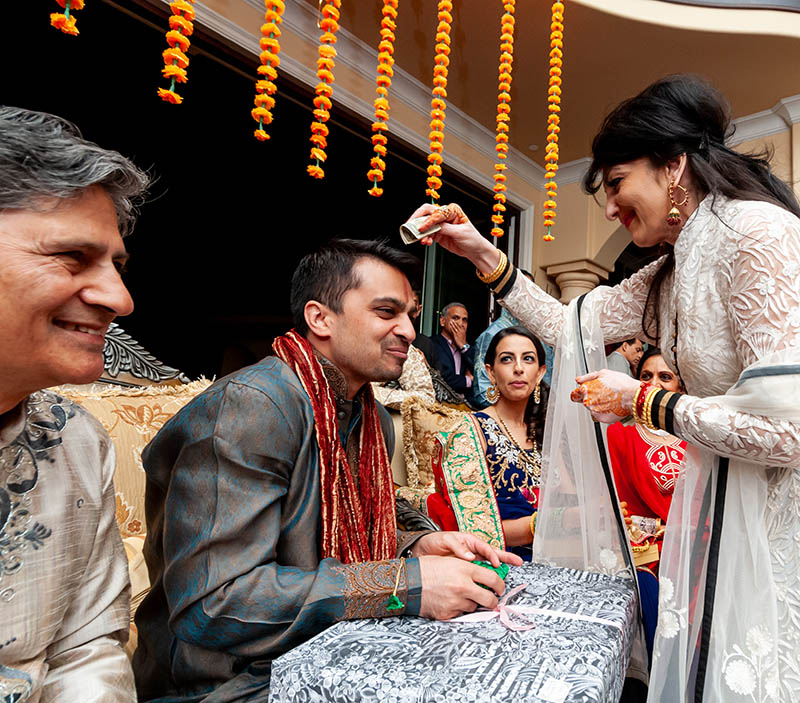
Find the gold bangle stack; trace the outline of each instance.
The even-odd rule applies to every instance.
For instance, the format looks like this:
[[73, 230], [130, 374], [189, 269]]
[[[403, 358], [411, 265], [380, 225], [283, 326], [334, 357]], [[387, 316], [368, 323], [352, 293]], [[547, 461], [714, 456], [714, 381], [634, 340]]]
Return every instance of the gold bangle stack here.
[[531, 516], [529, 528], [530, 528], [531, 536], [533, 539], [535, 536], [536, 519], [538, 512], [539, 511], [534, 511]]
[[503, 273], [506, 267], [508, 261], [505, 252], [499, 251], [500, 259], [496, 268], [489, 274], [483, 274], [480, 270], [476, 269], [476, 273], [478, 277], [483, 283], [490, 284], [497, 280]]
[[642, 418], [640, 420], [648, 429], [653, 430], [657, 429], [652, 421], [652, 406], [654, 398], [661, 389], [658, 387], [653, 387], [648, 392], [645, 398], [643, 406]]

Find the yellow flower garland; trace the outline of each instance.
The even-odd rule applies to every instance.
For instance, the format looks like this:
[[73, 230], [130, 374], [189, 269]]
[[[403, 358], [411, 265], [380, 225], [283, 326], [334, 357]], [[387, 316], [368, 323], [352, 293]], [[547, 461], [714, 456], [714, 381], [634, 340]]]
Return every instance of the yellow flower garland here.
[[325, 150], [327, 143], [326, 138], [329, 132], [325, 123], [330, 118], [331, 101], [334, 79], [333, 70], [336, 51], [333, 46], [336, 42], [335, 32], [340, 28], [338, 22], [340, 15], [341, 0], [324, 0], [324, 4], [321, 9], [322, 17], [319, 24], [320, 28], [324, 30], [320, 40], [317, 76], [320, 80], [315, 89], [316, 95], [313, 102], [315, 107], [313, 113], [317, 120], [311, 123], [311, 135], [310, 140], [314, 145], [311, 149], [311, 157], [316, 162], [307, 167], [307, 172], [313, 177], [320, 179], [324, 177], [324, 171], [320, 165], [327, 157]]
[[273, 96], [277, 89], [274, 81], [277, 77], [277, 69], [280, 63], [279, 55], [280, 47], [278, 39], [281, 34], [279, 26], [282, 22], [282, 15], [286, 6], [282, 0], [265, 0], [265, 23], [261, 26], [260, 55], [261, 64], [257, 70], [260, 77], [256, 83], [256, 96], [254, 100], [256, 107], [251, 110], [251, 116], [258, 122], [258, 126], [253, 135], [260, 141], [265, 141], [270, 138], [264, 127], [272, 122], [273, 116], [271, 111], [275, 103]]
[[563, 2], [555, 0], [552, 5], [550, 44], [551, 48], [550, 55], [549, 87], [548, 92], [548, 109], [550, 113], [548, 120], [548, 130], [545, 160], [545, 189], [549, 198], [543, 204], [544, 225], [547, 231], [542, 238], [546, 241], [552, 241], [551, 228], [555, 222], [557, 187], [555, 178], [558, 167], [559, 154], [558, 149], [559, 118], [561, 94], [563, 56], [564, 6]]
[[195, 0], [176, 0], [169, 4], [173, 14], [169, 19], [170, 30], [166, 34], [166, 39], [169, 46], [162, 54], [165, 66], [162, 70], [162, 75], [171, 81], [169, 89], [158, 88], [158, 95], [165, 101], [174, 104], [182, 104], [183, 98], [175, 90], [176, 83], [186, 83], [188, 79], [187, 70], [189, 59], [186, 53], [190, 45], [189, 37], [193, 32], [193, 22], [195, 15], [193, 5]]
[[84, 8], [84, 0], [55, 0], [65, 10], [64, 13], [50, 13], [50, 22], [52, 26], [60, 29], [63, 33], [71, 35], [78, 35], [79, 31], [76, 26], [76, 19], [70, 13]]
[[495, 202], [491, 219], [494, 225], [490, 233], [496, 237], [503, 236], [504, 232], [500, 226], [503, 222], [504, 218], [502, 213], [506, 210], [505, 160], [508, 152], [508, 136], [510, 116], [510, 111], [513, 52], [513, 36], [515, 21], [514, 15], [515, 7], [515, 0], [504, 0], [504, 13], [501, 19], [501, 33], [497, 112], [496, 123], [496, 148], [498, 160], [494, 167], [495, 171], [494, 180]]
[[366, 173], [373, 185], [369, 190], [369, 194], [378, 197], [384, 192], [378, 185], [384, 177], [387, 138], [386, 134], [389, 108], [388, 92], [393, 74], [393, 58], [398, 0], [384, 0], [383, 3], [378, 60], [376, 83], [376, 90], [377, 96], [374, 101], [375, 115], [375, 120], [372, 124], [373, 134], [371, 138], [375, 155], [370, 161], [371, 169]]
[[448, 0], [439, 0], [438, 7], [438, 20], [435, 51], [436, 51], [432, 91], [430, 131], [429, 136], [431, 153], [427, 157], [429, 162], [426, 194], [431, 197], [431, 202], [435, 203], [440, 197], [438, 190], [442, 184], [441, 178], [442, 172], [441, 165], [443, 161], [442, 153], [443, 149], [444, 125], [446, 105], [445, 101], [450, 49], [450, 34], [452, 19], [452, 2]]

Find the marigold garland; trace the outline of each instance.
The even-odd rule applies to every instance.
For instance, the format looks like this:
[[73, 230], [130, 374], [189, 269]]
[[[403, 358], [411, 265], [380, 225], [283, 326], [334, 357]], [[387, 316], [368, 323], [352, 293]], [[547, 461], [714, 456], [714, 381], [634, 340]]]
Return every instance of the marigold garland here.
[[374, 101], [375, 120], [372, 124], [372, 142], [375, 155], [370, 162], [371, 169], [367, 173], [368, 178], [373, 184], [368, 193], [378, 198], [383, 193], [383, 189], [377, 186], [384, 178], [387, 137], [386, 135], [389, 109], [388, 92], [393, 74], [394, 54], [394, 45], [397, 14], [398, 0], [383, 0], [382, 18], [380, 34], [381, 40], [378, 46], [378, 61], [376, 81], [376, 90], [377, 96]]
[[429, 162], [426, 194], [431, 197], [431, 202], [435, 203], [440, 197], [438, 190], [442, 184], [441, 177], [442, 173], [444, 125], [446, 105], [445, 101], [450, 50], [450, 34], [452, 19], [452, 2], [448, 0], [439, 0], [438, 5], [438, 21], [436, 38], [435, 59], [431, 107], [431, 115], [429, 139], [431, 152], [427, 157]]
[[250, 111], [253, 119], [258, 122], [258, 126], [253, 135], [260, 141], [265, 141], [270, 138], [264, 127], [272, 122], [273, 116], [271, 111], [275, 103], [273, 96], [278, 89], [273, 81], [277, 78], [277, 69], [280, 63], [279, 55], [280, 47], [278, 39], [281, 34], [279, 26], [282, 22], [282, 15], [286, 6], [282, 0], [265, 0], [265, 23], [261, 26], [260, 55], [261, 64], [257, 70], [260, 77], [255, 84], [257, 93], [254, 100], [256, 107]]
[[336, 42], [335, 32], [339, 29], [338, 21], [340, 17], [341, 0], [324, 0], [321, 10], [322, 17], [319, 22], [319, 26], [323, 31], [320, 40], [317, 76], [320, 80], [315, 89], [316, 95], [313, 101], [314, 107], [313, 113], [316, 119], [311, 124], [311, 135], [310, 140], [313, 145], [310, 154], [315, 163], [308, 166], [307, 171], [312, 177], [320, 179], [324, 177], [324, 171], [320, 164], [326, 160], [327, 156], [325, 152], [329, 131], [325, 123], [329, 120], [332, 104], [334, 59], [337, 53], [333, 46]]
[[553, 241], [551, 230], [555, 220], [556, 208], [557, 185], [555, 179], [558, 168], [558, 136], [559, 132], [562, 73], [563, 58], [564, 4], [558, 0], [555, 0], [552, 5], [550, 44], [551, 48], [550, 55], [549, 85], [548, 94], [548, 109], [550, 113], [548, 117], [547, 142], [545, 157], [545, 188], [548, 198], [543, 205], [544, 225], [547, 231], [542, 238], [546, 241]]
[[193, 32], [193, 22], [195, 15], [193, 5], [195, 0], [176, 0], [169, 4], [173, 14], [169, 19], [169, 29], [166, 34], [166, 39], [169, 46], [162, 54], [165, 66], [162, 70], [162, 75], [171, 81], [168, 89], [158, 88], [158, 95], [165, 101], [174, 104], [181, 104], [184, 98], [175, 92], [176, 83], [184, 83], [188, 82], [187, 68], [189, 63], [189, 59], [186, 53], [190, 45], [189, 37]]
[[498, 160], [494, 167], [495, 171], [494, 180], [495, 202], [491, 219], [494, 225], [490, 233], [496, 237], [503, 236], [504, 232], [501, 227], [504, 217], [506, 198], [506, 177], [504, 172], [507, 168], [504, 162], [508, 153], [508, 136], [510, 116], [510, 111], [513, 52], [513, 37], [515, 22], [514, 14], [515, 8], [515, 0], [504, 0], [504, 13], [501, 19], [500, 56], [498, 82], [498, 99], [496, 123], [496, 148]]
[[50, 13], [50, 20], [51, 26], [58, 28], [65, 34], [74, 35], [78, 35], [79, 31], [76, 26], [76, 19], [70, 13], [84, 8], [84, 0], [55, 0], [64, 9], [64, 13]]

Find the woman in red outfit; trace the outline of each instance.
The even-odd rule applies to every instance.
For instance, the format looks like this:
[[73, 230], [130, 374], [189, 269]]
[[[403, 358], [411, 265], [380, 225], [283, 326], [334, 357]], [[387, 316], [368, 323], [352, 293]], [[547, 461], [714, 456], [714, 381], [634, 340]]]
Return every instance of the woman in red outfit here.
[[[666, 523], [676, 480], [682, 471], [686, 442], [661, 430], [651, 430], [639, 424], [627, 425], [619, 422], [609, 426], [607, 434], [608, 446], [618, 497], [630, 518], [629, 530], [639, 579], [648, 652], [651, 652], [657, 617], [658, 595], [658, 566]], [[679, 376], [672, 372], [664, 361], [659, 349], [652, 347], [642, 356], [637, 369], [637, 378], [641, 381], [674, 392], [685, 393], [684, 388]]]

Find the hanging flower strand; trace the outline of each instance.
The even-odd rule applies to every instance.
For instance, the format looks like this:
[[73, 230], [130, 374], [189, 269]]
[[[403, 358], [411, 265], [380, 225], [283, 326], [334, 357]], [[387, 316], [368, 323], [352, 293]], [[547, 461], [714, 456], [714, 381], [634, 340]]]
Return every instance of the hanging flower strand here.
[[71, 14], [71, 12], [84, 9], [84, 0], [55, 0], [64, 9], [64, 13], [50, 13], [50, 22], [52, 26], [60, 29], [63, 33], [71, 35], [78, 35], [79, 31], [76, 26], [76, 19]]
[[431, 152], [427, 157], [429, 162], [426, 194], [431, 197], [431, 202], [435, 204], [440, 196], [438, 191], [442, 184], [441, 177], [442, 173], [444, 126], [447, 94], [446, 90], [450, 50], [450, 34], [452, 19], [452, 2], [448, 0], [440, 0], [438, 4], [438, 22], [436, 38], [435, 59], [431, 107], [431, 115], [429, 139]]
[[367, 175], [373, 185], [368, 194], [378, 197], [383, 194], [383, 189], [379, 187], [378, 183], [383, 181], [385, 168], [386, 146], [388, 139], [385, 133], [388, 129], [387, 125], [389, 109], [388, 92], [393, 74], [393, 59], [398, 0], [384, 0], [383, 4], [378, 59], [376, 82], [376, 90], [377, 96], [374, 101], [375, 120], [372, 124], [372, 142], [375, 155], [370, 162], [371, 167]]
[[552, 3], [552, 12], [550, 42], [550, 62], [548, 100], [548, 109], [550, 113], [548, 117], [547, 140], [545, 159], [545, 188], [548, 198], [543, 205], [544, 224], [546, 231], [543, 237], [544, 241], [553, 241], [554, 237], [551, 233], [551, 228], [554, 224], [556, 213], [556, 205], [557, 185], [555, 178], [558, 167], [558, 136], [559, 132], [562, 73], [563, 57], [564, 3], [557, 0]]
[[177, 0], [169, 4], [173, 14], [169, 18], [170, 29], [166, 34], [166, 39], [169, 46], [162, 54], [165, 66], [162, 70], [162, 75], [171, 82], [168, 89], [158, 88], [158, 95], [165, 101], [174, 104], [181, 104], [184, 98], [175, 92], [176, 83], [186, 83], [188, 79], [187, 70], [189, 59], [186, 53], [190, 45], [189, 37], [193, 32], [193, 22], [195, 15], [193, 6], [194, 0]]
[[254, 100], [256, 106], [251, 112], [252, 118], [258, 122], [258, 126], [253, 135], [260, 141], [265, 141], [270, 138], [263, 126], [272, 124], [273, 116], [271, 111], [275, 103], [273, 96], [278, 88], [273, 81], [277, 79], [277, 69], [280, 63], [279, 55], [280, 47], [278, 39], [281, 34], [279, 26], [282, 22], [282, 17], [285, 7], [283, 0], [265, 0], [265, 22], [261, 27], [261, 33], [260, 46], [262, 50], [260, 54], [261, 65], [256, 69], [260, 77], [256, 84], [256, 96]]
[[325, 152], [329, 130], [325, 123], [329, 120], [334, 79], [333, 70], [336, 51], [333, 46], [336, 42], [335, 32], [339, 29], [338, 21], [340, 16], [341, 0], [323, 0], [324, 4], [321, 9], [322, 17], [319, 23], [320, 28], [324, 30], [320, 40], [317, 76], [320, 80], [315, 89], [316, 95], [313, 102], [315, 107], [313, 113], [317, 120], [311, 123], [311, 135], [310, 140], [313, 145], [310, 154], [315, 163], [308, 166], [307, 171], [312, 177], [320, 179], [324, 177], [324, 171], [320, 164], [326, 160], [327, 156]]
[[491, 219], [494, 225], [490, 233], [496, 237], [503, 236], [504, 232], [501, 226], [504, 218], [502, 213], [506, 211], [506, 190], [505, 161], [508, 151], [508, 136], [510, 116], [510, 111], [513, 52], [513, 37], [515, 21], [514, 15], [515, 5], [514, 0], [504, 0], [504, 13], [501, 19], [501, 33], [497, 112], [496, 121], [496, 147], [498, 162], [494, 167], [495, 171], [494, 180], [495, 202]]

